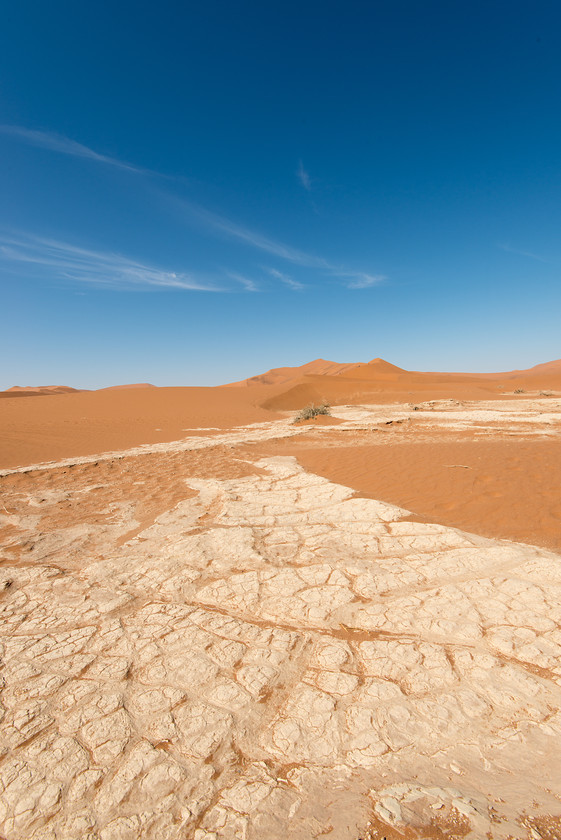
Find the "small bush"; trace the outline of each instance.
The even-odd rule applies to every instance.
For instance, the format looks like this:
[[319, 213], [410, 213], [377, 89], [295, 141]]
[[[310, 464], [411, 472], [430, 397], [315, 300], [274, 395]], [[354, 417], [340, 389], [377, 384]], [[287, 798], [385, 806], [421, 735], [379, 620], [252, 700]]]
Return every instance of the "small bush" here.
[[515, 395], [516, 394], [520, 394], [525, 393], [525, 390], [521, 388], [518, 388], [514, 390]]
[[330, 405], [323, 403], [317, 406], [312, 403], [311, 405], [307, 406], [299, 411], [294, 420], [294, 423], [311, 419], [319, 415], [330, 415]]

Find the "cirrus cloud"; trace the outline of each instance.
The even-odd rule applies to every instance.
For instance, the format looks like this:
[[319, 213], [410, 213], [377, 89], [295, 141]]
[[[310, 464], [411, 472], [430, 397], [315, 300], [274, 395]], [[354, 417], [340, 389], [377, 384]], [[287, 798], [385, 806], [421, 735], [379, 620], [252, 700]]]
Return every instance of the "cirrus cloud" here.
[[224, 291], [212, 282], [185, 272], [169, 271], [156, 266], [140, 262], [118, 254], [87, 249], [57, 240], [35, 236], [31, 234], [20, 234], [13, 236], [0, 236], [0, 260], [14, 268], [23, 263], [38, 276], [123, 289], [138, 289], [144, 287], [213, 292]]

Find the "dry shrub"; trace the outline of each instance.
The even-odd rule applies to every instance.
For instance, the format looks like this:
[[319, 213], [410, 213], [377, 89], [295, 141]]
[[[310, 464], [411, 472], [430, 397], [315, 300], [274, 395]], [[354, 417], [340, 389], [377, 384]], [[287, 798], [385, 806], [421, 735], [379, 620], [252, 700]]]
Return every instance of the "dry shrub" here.
[[294, 420], [295, 423], [311, 419], [319, 415], [330, 415], [330, 407], [327, 403], [323, 403], [317, 406], [312, 403], [299, 411]]

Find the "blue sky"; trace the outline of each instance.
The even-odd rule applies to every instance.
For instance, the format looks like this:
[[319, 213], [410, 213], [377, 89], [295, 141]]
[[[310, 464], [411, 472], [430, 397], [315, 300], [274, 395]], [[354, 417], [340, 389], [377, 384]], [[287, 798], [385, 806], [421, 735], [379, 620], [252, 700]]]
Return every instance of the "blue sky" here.
[[0, 388], [18, 384], [65, 384], [92, 388], [138, 380], [162, 384], [220, 384], [276, 366], [300, 364], [317, 357], [353, 362], [381, 356], [402, 367], [424, 370], [500, 370], [526, 367], [561, 356], [561, 7], [558, 2], [425, 2], [390, 0], [170, 3], [21, 1], [4, 10], [0, 37], [0, 273], [2, 312]]

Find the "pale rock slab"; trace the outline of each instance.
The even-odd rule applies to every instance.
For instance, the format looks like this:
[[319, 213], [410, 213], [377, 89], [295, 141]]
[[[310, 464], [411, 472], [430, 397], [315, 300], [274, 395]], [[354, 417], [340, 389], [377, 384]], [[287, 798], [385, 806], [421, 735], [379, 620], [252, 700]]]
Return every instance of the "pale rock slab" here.
[[[27, 566], [11, 540], [4, 546], [0, 605], [3, 678], [0, 729], [0, 835], [9, 840], [280, 840], [303, 840], [331, 834], [339, 840], [355, 840], [377, 826], [421, 832], [433, 819], [452, 820], [467, 838], [532, 837], [533, 827], [520, 819], [561, 812], [561, 557], [539, 549], [477, 537], [440, 526], [402, 521], [408, 512], [373, 500], [353, 498], [352, 491], [302, 471], [291, 457], [259, 460], [259, 474], [233, 480], [195, 479], [186, 482], [186, 497], [121, 547], [114, 538], [130, 525], [128, 506], [114, 508], [115, 531], [107, 531], [102, 554], [95, 540], [87, 551], [77, 530], [61, 528], [48, 536], [48, 550], [73, 562], [63, 570], [44, 554]], [[224, 436], [232, 444], [296, 430], [265, 427]], [[30, 495], [30, 514], [17, 523], [24, 537], [37, 527], [35, 496]], [[58, 504], [54, 489], [48, 504]]]

